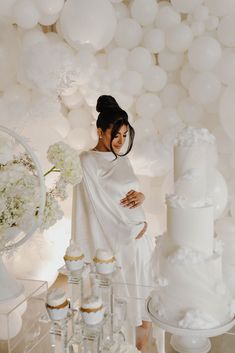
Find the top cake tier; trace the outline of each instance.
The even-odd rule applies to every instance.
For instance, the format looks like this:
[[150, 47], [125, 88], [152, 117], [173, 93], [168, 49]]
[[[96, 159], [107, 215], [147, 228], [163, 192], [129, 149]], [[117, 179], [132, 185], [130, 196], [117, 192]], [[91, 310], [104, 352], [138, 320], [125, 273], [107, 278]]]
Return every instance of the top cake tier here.
[[198, 129], [191, 127], [187, 127], [181, 131], [175, 142], [174, 153], [174, 170], [175, 194], [186, 199], [190, 202], [195, 202], [205, 200], [207, 187], [208, 168], [211, 164], [215, 149], [215, 137], [209, 133], [208, 129]]

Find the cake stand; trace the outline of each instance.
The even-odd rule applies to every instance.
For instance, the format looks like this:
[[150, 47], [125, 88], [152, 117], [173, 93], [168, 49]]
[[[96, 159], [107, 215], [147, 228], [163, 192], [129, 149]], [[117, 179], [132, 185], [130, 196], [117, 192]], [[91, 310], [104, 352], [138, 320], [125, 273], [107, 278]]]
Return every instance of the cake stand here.
[[229, 331], [235, 324], [235, 318], [225, 324], [221, 325], [221, 326], [209, 329], [186, 329], [174, 326], [169, 323], [165, 322], [160, 318], [156, 314], [152, 305], [152, 298], [149, 296], [146, 302], [146, 307], [148, 314], [155, 325], [158, 350], [158, 353], [165, 353], [165, 331], [169, 332], [173, 334], [170, 342], [172, 346], [177, 352], [182, 353], [208, 353], [211, 348], [211, 343], [209, 337], [219, 336]]

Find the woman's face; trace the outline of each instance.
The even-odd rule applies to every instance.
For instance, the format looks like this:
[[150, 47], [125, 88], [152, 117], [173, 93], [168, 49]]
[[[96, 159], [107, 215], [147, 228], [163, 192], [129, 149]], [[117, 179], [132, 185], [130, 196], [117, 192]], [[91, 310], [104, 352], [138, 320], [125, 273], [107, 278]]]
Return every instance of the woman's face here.
[[[114, 138], [112, 142], [112, 147], [115, 153], [119, 154], [121, 149], [125, 142], [128, 132], [128, 128], [126, 125], [122, 125]], [[110, 151], [110, 147], [111, 135], [112, 128], [113, 127], [109, 128], [104, 132], [102, 131], [101, 137], [102, 135], [102, 141], [107, 151]]]

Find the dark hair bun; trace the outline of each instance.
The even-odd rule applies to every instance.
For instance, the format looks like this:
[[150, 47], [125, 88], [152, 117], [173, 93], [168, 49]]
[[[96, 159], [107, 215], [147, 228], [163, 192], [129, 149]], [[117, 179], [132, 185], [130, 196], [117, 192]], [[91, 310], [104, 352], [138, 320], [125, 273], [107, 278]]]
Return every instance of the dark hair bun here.
[[96, 111], [100, 113], [103, 112], [110, 110], [121, 109], [118, 104], [114, 97], [113, 97], [109, 95], [102, 95], [97, 99]]

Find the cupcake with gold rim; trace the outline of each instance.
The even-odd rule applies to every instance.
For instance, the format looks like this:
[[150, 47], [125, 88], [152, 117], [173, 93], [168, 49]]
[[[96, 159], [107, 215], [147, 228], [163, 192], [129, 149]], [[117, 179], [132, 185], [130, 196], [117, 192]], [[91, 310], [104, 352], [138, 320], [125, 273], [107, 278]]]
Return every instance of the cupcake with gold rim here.
[[64, 260], [66, 265], [66, 267], [69, 271], [74, 272], [78, 271], [82, 269], [84, 265], [84, 261], [85, 257], [84, 254], [78, 244], [75, 243], [71, 243], [67, 248], [64, 256]]
[[84, 300], [80, 309], [82, 317], [84, 321], [87, 325], [94, 325], [98, 324], [103, 320], [104, 316], [104, 309], [102, 301], [100, 297], [95, 296], [91, 295], [93, 296], [88, 297]]
[[46, 308], [48, 313], [51, 320], [61, 320], [67, 317], [69, 305], [69, 303], [66, 297], [64, 290], [60, 288], [56, 288], [56, 289], [50, 291], [47, 296]]
[[115, 271], [116, 264], [116, 260], [114, 255], [110, 251], [103, 249], [97, 249], [96, 252], [96, 254], [93, 260], [95, 264], [96, 270], [98, 273], [103, 274], [110, 274]]

